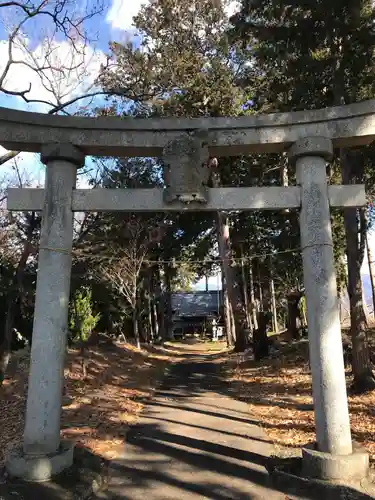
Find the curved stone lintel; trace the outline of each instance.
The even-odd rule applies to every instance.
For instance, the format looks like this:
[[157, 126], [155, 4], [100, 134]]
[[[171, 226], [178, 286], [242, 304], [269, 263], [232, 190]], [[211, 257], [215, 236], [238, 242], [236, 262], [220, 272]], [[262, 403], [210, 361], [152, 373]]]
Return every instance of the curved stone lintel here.
[[202, 130], [207, 131], [207, 142], [211, 155], [227, 156], [257, 152], [268, 153], [282, 151], [301, 139], [319, 136], [331, 139], [334, 147], [351, 147], [367, 144], [375, 140], [375, 99], [355, 104], [317, 110], [240, 117], [202, 118], [162, 118], [142, 119], [111, 117], [94, 118], [57, 116], [0, 108], [0, 144], [8, 149], [36, 152], [40, 152], [43, 144], [56, 143], [71, 143], [78, 147], [86, 154], [100, 156], [159, 156], [167, 143], [177, 138], [184, 132], [190, 133]]

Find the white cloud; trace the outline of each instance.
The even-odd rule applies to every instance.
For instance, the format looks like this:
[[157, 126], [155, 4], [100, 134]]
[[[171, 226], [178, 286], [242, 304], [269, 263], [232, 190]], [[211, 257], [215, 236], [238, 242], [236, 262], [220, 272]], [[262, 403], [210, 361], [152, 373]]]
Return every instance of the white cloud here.
[[228, 17], [230, 17], [232, 16], [240, 10], [241, 4], [239, 1], [235, 0], [230, 2], [226, 9], [226, 13]]
[[[12, 64], [3, 85], [6, 90], [21, 92], [30, 88], [27, 94], [28, 99], [50, 102], [57, 105], [56, 96], [63, 103], [93, 90], [93, 84], [100, 70], [100, 65], [105, 59], [104, 53], [95, 50], [91, 47], [75, 44], [79, 51], [73, 51], [71, 45], [68, 41], [39, 44], [32, 52], [28, 50], [27, 40], [23, 39], [13, 48], [13, 60], [26, 62], [28, 64]], [[17, 158], [18, 165], [27, 170], [31, 176], [40, 175], [41, 168], [37, 155], [30, 153], [21, 153]], [[8, 59], [8, 40], [0, 40], [0, 76], [3, 72]], [[5, 106], [30, 109], [22, 98], [11, 96], [6, 102], [2, 101]], [[51, 107], [46, 104], [32, 104], [32, 111], [47, 112]], [[12, 170], [13, 161], [9, 161], [1, 169], [3, 173], [4, 169]], [[48, 67], [39, 73], [31, 68], [47, 66], [46, 57], [48, 58]], [[0, 156], [6, 152], [0, 145]]]
[[[0, 166], [0, 190], [6, 186], [15, 187], [19, 187], [19, 179], [25, 186], [34, 187], [40, 186], [44, 181], [44, 170], [38, 154], [26, 152], [23, 152], [18, 155], [15, 160], [11, 160]], [[7, 152], [4, 148], [0, 146], [0, 157]], [[15, 168], [16, 164], [18, 173], [16, 172]]]
[[[108, 12], [106, 20], [111, 26], [114, 29], [125, 31], [132, 31], [134, 28], [133, 19], [138, 13], [142, 5], [147, 4], [149, 0], [112, 0], [112, 5]], [[239, 10], [240, 6], [240, 2], [237, 0], [229, 2], [225, 10], [228, 16], [229, 17]]]
[[143, 4], [147, 3], [147, 0], [112, 0], [112, 5], [107, 15], [106, 21], [111, 25], [112, 29], [127, 31], [134, 28], [133, 21], [133, 17], [137, 15], [140, 9]]
[[[4, 89], [21, 92], [30, 88], [30, 92], [26, 94], [28, 99], [38, 100], [56, 103], [56, 96], [64, 102], [83, 94], [92, 87], [93, 83], [99, 72], [101, 63], [105, 60], [104, 53], [96, 51], [90, 46], [77, 45], [78, 51], [72, 50], [71, 44], [67, 41], [49, 43], [45, 42], [38, 45], [32, 52], [28, 50], [28, 43], [26, 39], [21, 39], [13, 49], [13, 60], [22, 61], [28, 64], [12, 64], [4, 82]], [[0, 73], [1, 75], [8, 60], [8, 40], [0, 40]], [[38, 111], [46, 111], [50, 109], [47, 105], [38, 107]], [[31, 68], [48, 67], [38, 72]]]
[[79, 175], [78, 173], [77, 178], [77, 182], [76, 187], [79, 189], [92, 189], [92, 186], [89, 181], [90, 181], [90, 177], [87, 175]]

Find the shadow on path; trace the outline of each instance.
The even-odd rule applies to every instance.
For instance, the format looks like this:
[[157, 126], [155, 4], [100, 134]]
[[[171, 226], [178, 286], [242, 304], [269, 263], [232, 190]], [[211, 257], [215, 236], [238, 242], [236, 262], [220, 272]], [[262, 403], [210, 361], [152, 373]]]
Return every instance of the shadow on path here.
[[312, 493], [300, 497], [288, 495], [283, 487], [278, 490], [272, 485], [266, 467], [274, 447], [268, 442], [264, 431], [257, 426], [257, 422], [247, 418], [247, 404], [231, 397], [231, 387], [222, 377], [220, 364], [213, 362], [209, 356], [194, 357], [173, 366], [153, 401], [147, 404], [140, 422], [128, 431], [124, 453], [111, 466], [111, 476], [109, 490], [103, 498], [115, 500], [126, 499], [133, 500], [149, 498], [154, 500], [207, 498], [214, 500], [234, 499], [279, 500], [302, 498], [316, 498]]

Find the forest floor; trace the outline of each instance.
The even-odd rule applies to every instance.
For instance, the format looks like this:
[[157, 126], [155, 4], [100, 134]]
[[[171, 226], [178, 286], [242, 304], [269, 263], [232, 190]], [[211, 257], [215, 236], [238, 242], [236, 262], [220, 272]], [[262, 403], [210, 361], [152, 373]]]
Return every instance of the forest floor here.
[[[122, 451], [129, 426], [136, 423], [145, 403], [148, 402], [163, 379], [166, 367], [185, 361], [191, 356], [214, 354], [212, 361], [220, 366], [224, 384], [231, 398], [246, 402], [249, 417], [261, 427], [274, 447], [276, 456], [294, 456], [299, 453], [302, 445], [315, 441], [314, 416], [311, 394], [311, 377], [308, 364], [308, 344], [306, 339], [296, 342], [282, 342], [280, 350], [269, 358], [259, 363], [253, 361], [251, 351], [243, 354], [228, 353], [225, 343], [202, 342], [192, 339], [191, 346], [188, 341], [167, 343], [163, 346], [148, 346], [139, 350], [130, 345], [104, 341], [85, 351], [86, 376], [84, 372], [81, 353], [77, 350], [69, 350], [66, 361], [65, 374], [66, 387], [62, 419], [62, 435], [76, 443], [76, 447], [88, 450], [96, 456], [110, 461], [118, 456]], [[6, 451], [22, 441], [29, 365], [29, 353], [19, 355], [16, 369], [10, 372], [0, 391], [0, 471], [3, 467]], [[372, 464], [375, 465], [375, 391], [359, 396], [350, 392], [351, 376], [348, 369], [347, 375], [349, 402], [353, 439], [365, 446], [371, 454]], [[375, 345], [375, 331], [372, 331], [372, 340]]]
[[[135, 422], [143, 406], [143, 401], [151, 396], [158, 383], [163, 377], [165, 367], [180, 354], [171, 349], [155, 348], [150, 347], [139, 350], [128, 344], [102, 342], [99, 346], [91, 347], [85, 351], [86, 376], [84, 376], [82, 358], [78, 350], [70, 349], [66, 358], [65, 373], [65, 393], [62, 420], [62, 437], [75, 441], [76, 446], [85, 448], [107, 460], [115, 456], [129, 425]], [[4, 458], [8, 450], [22, 441], [26, 401], [29, 364], [29, 354], [25, 353], [18, 361], [16, 370], [10, 374], [0, 389], [0, 467], [4, 465]]]
[[[86, 349], [84, 356], [86, 368], [86, 376], [83, 369], [82, 357], [79, 350], [69, 349], [65, 367], [65, 392], [62, 416], [62, 436], [75, 442], [77, 447], [81, 447], [107, 460], [114, 458], [123, 444], [128, 427], [136, 422], [146, 400], [150, 398], [164, 375], [166, 367], [175, 361], [182, 361], [189, 352], [184, 341], [184, 350], [178, 349], [183, 345], [178, 342], [166, 343], [165, 347], [148, 345], [139, 350], [128, 344], [108, 342], [107, 338], [103, 336], [104, 340], [96, 346]], [[0, 470], [4, 465], [4, 461], [8, 450], [22, 442], [27, 391], [29, 366], [29, 351], [16, 353], [7, 377], [0, 390]], [[226, 346], [222, 343], [195, 342], [192, 346], [193, 352], [206, 352], [223, 350]]]
[[[302, 445], [315, 441], [313, 401], [311, 395], [311, 377], [308, 361], [308, 344], [306, 339], [298, 342], [283, 342], [280, 353], [275, 353], [275, 357], [258, 362], [252, 361], [252, 355], [231, 355], [226, 362], [227, 368], [227, 376], [238, 399], [246, 401], [252, 418], [257, 420], [275, 446], [278, 455], [283, 457], [295, 455]], [[351, 427], [353, 440], [361, 444], [369, 451], [373, 468], [375, 465], [375, 390], [359, 395], [352, 392], [350, 388], [352, 381], [350, 369], [346, 370]], [[370, 330], [370, 339], [373, 349], [375, 342], [375, 330]]]

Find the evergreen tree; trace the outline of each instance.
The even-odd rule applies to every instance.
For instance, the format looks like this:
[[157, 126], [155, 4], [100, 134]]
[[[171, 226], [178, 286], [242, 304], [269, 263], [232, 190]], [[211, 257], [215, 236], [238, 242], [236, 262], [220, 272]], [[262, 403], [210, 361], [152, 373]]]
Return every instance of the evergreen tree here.
[[[375, 13], [371, 0], [347, 0], [331, 2], [315, 1], [310, 0], [289, 2], [282, 0], [258, 2], [243, 0], [241, 12], [232, 18], [233, 27], [230, 33], [234, 44], [247, 47], [251, 64], [244, 82], [253, 93], [254, 109], [261, 111], [286, 111], [318, 108], [355, 102], [374, 96], [374, 67], [372, 62], [375, 45], [375, 34], [373, 28]], [[365, 321], [360, 273], [364, 252], [364, 244], [367, 225], [365, 209], [344, 209], [344, 221], [348, 267], [348, 287], [351, 315], [351, 332], [353, 347], [353, 370], [356, 387], [360, 390], [375, 387], [375, 380], [372, 372], [364, 326]], [[372, 170], [374, 147], [348, 151], [344, 149], [336, 151], [335, 167], [339, 169], [343, 183], [366, 182], [373, 188], [374, 182]]]
[[[116, 70], [103, 75], [102, 84], [106, 90], [116, 88], [124, 84], [125, 74], [127, 84], [132, 85], [137, 81], [144, 95], [155, 96], [147, 102], [147, 109], [141, 108], [144, 116], [185, 116], [190, 117], [235, 115], [242, 111], [241, 104], [245, 99], [242, 91], [236, 83], [237, 75], [242, 63], [240, 56], [230, 49], [227, 42], [226, 31], [228, 24], [224, 2], [208, 0], [191, 2], [190, 0], [161, 0], [144, 5], [134, 22], [142, 40], [139, 49], [128, 46], [112, 45], [112, 58], [117, 61]], [[201, 254], [202, 235], [213, 227], [214, 217], [203, 213], [197, 214], [188, 213], [167, 218], [179, 228], [177, 238], [181, 244], [195, 246], [194, 253]], [[165, 245], [163, 241], [164, 260], [173, 259], [179, 251], [179, 245]], [[247, 345], [242, 323], [238, 322], [238, 326], [237, 349], [244, 349]], [[170, 284], [172, 270], [167, 268], [166, 273]], [[226, 161], [221, 161], [221, 168], [225, 168]], [[236, 304], [240, 302], [232, 296], [232, 301]]]

